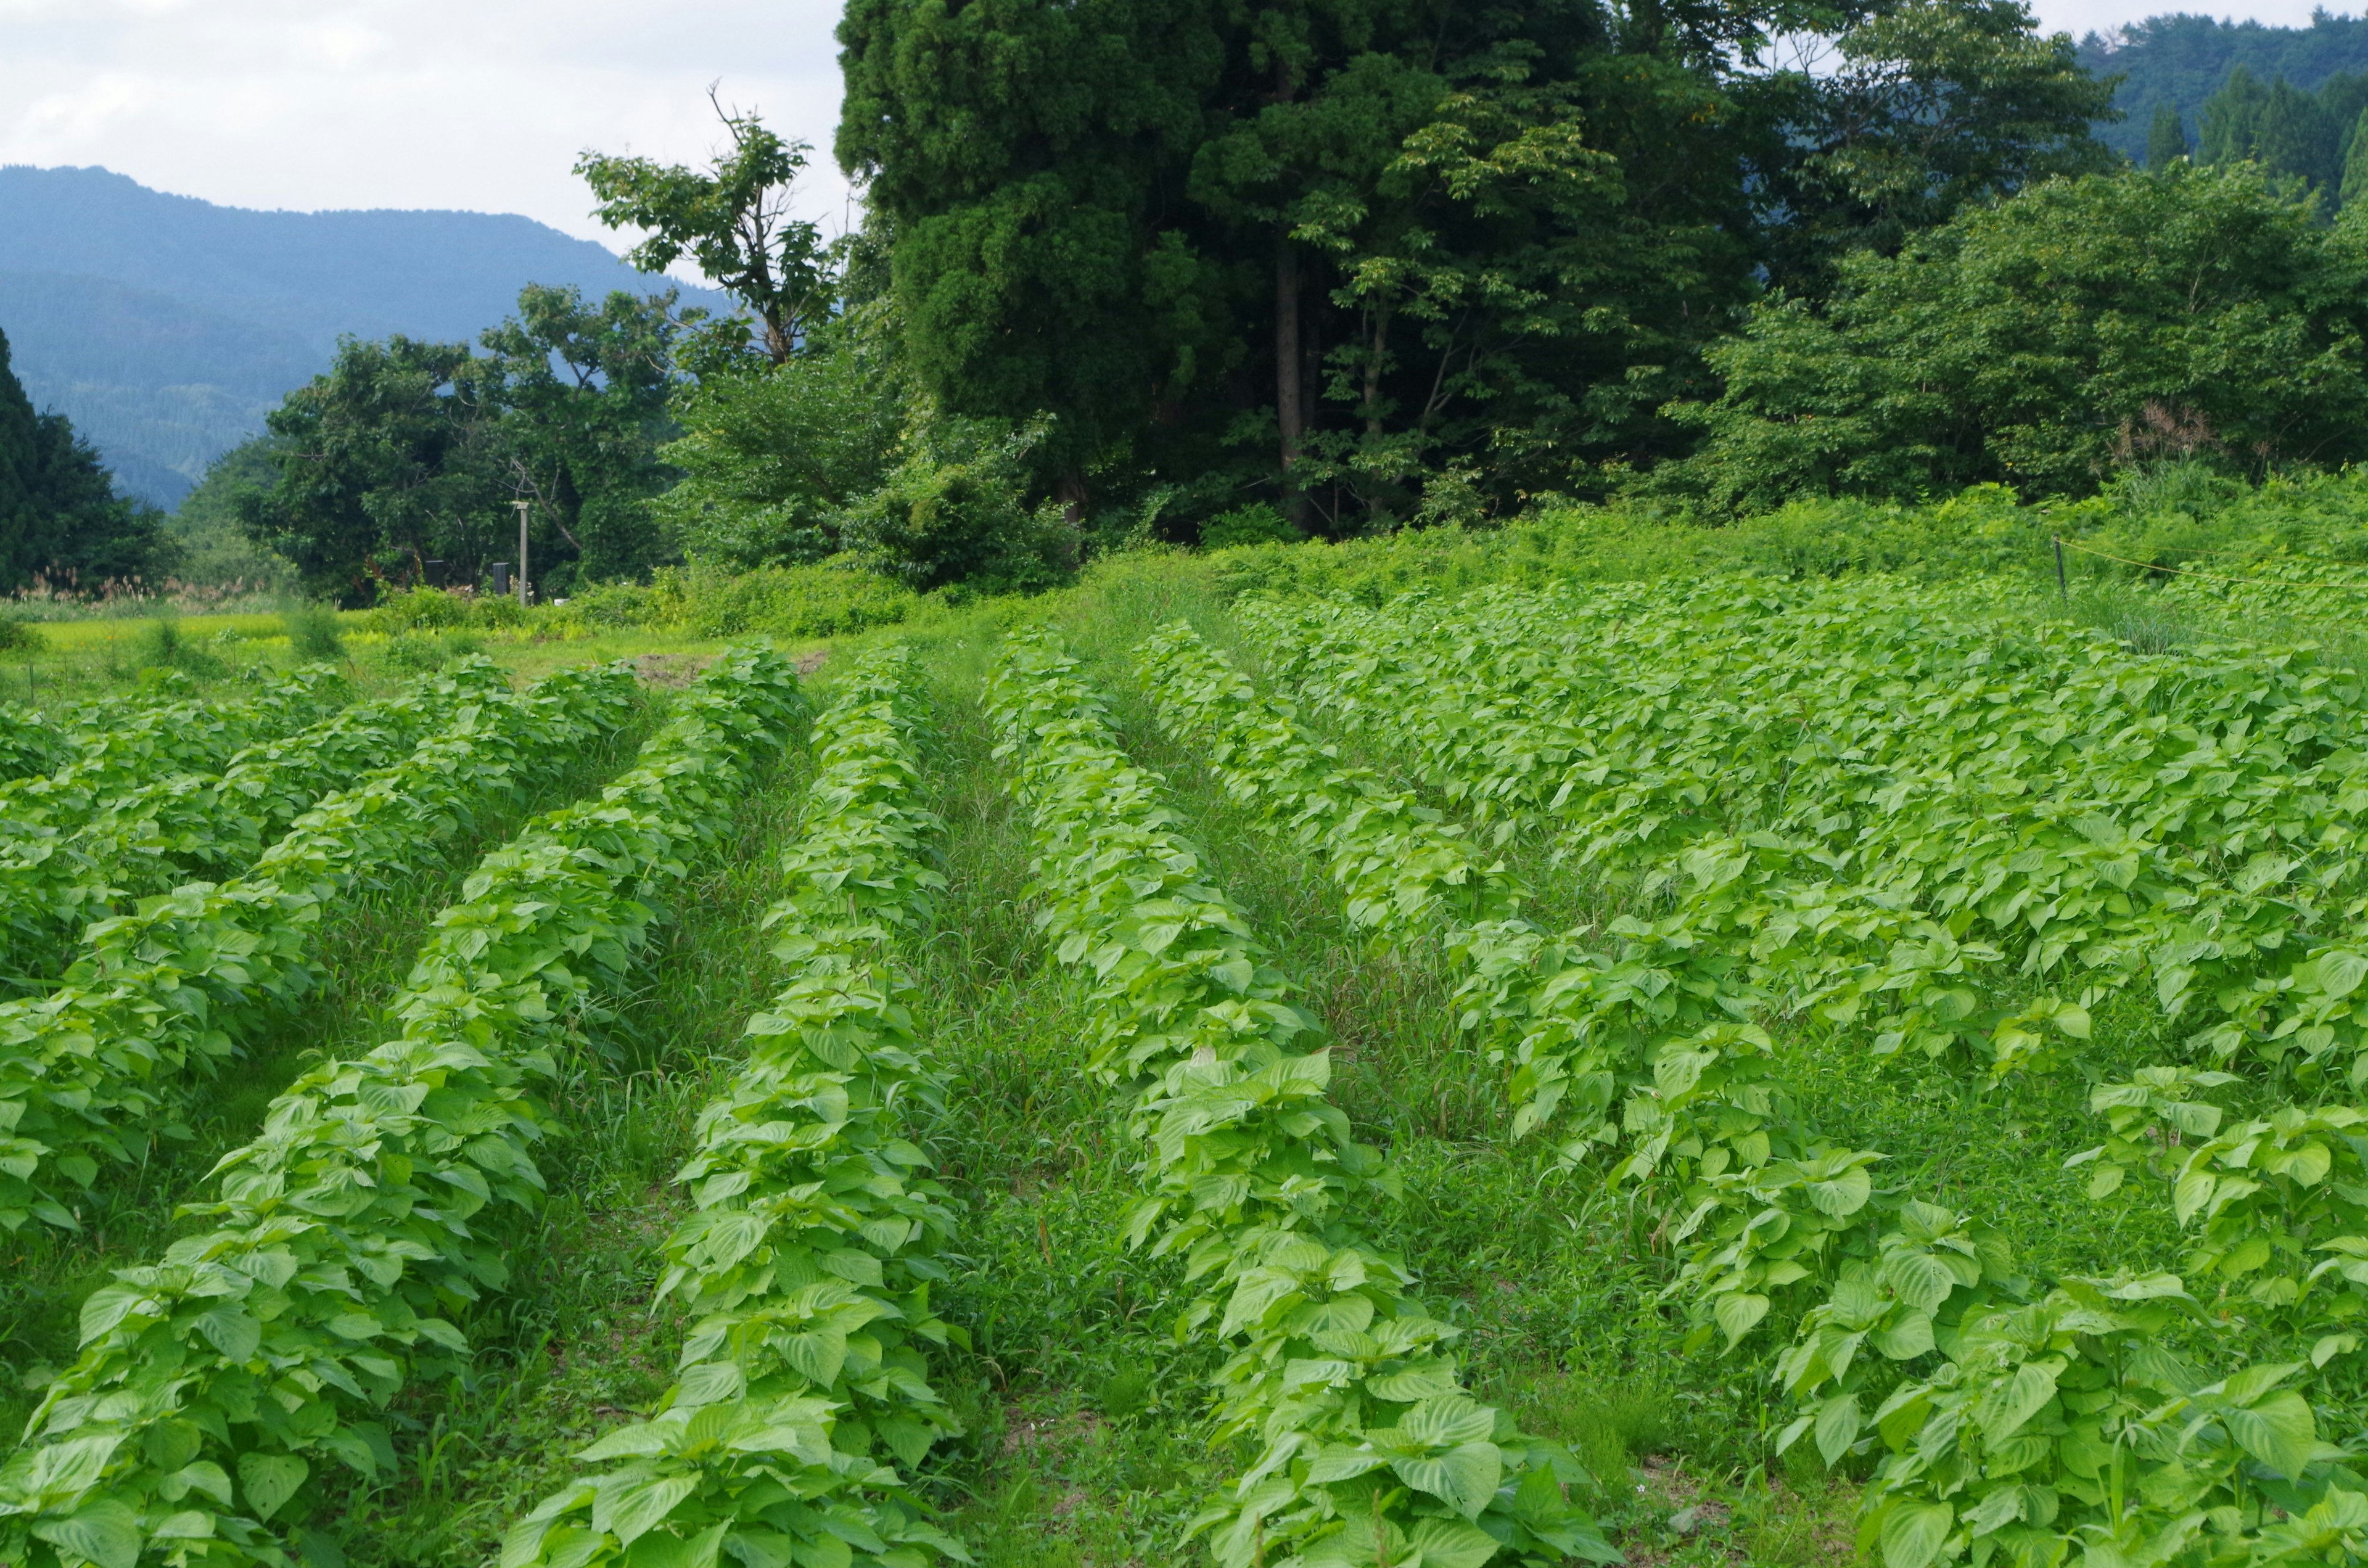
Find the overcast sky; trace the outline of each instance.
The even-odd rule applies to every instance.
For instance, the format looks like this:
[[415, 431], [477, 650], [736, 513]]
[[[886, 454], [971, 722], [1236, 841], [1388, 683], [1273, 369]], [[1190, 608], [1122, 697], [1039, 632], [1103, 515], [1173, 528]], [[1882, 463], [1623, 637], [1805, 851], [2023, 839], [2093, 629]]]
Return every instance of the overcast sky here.
[[[847, 194], [827, 153], [839, 95], [833, 38], [837, 0], [0, 0], [0, 163], [106, 165], [157, 188], [234, 205], [267, 208], [438, 207], [522, 212], [574, 233], [618, 243], [587, 216], [588, 198], [568, 170], [585, 147], [697, 162], [719, 139], [704, 94], [712, 81], [728, 105], [757, 108], [776, 129], [810, 140], [818, 151], [806, 214], [837, 222]], [[2039, 0], [2044, 24], [2078, 33], [2181, 6], [2173, 0]], [[2310, 0], [2266, 0], [2234, 14], [2285, 25], [2306, 22]]]

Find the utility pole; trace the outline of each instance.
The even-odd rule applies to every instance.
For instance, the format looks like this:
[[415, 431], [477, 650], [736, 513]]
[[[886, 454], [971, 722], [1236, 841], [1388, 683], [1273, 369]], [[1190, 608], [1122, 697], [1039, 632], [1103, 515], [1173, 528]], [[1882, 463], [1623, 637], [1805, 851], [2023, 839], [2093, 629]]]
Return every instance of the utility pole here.
[[512, 502], [518, 514], [518, 597], [522, 609], [529, 605], [528, 547], [528, 533], [530, 500], [521, 498]]

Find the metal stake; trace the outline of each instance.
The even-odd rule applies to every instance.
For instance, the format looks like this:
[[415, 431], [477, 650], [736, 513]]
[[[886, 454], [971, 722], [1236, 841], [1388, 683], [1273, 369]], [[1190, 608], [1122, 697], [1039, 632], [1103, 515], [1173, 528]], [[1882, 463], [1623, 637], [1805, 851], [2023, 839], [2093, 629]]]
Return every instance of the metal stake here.
[[2068, 607], [2068, 588], [2066, 582], [2063, 542], [2058, 535], [2052, 538], [2059, 585], [2059, 594], [2063, 602]]
[[518, 597], [522, 609], [529, 605], [528, 572], [528, 532], [529, 517], [531, 501], [518, 498], [512, 503], [518, 515], [519, 533]]

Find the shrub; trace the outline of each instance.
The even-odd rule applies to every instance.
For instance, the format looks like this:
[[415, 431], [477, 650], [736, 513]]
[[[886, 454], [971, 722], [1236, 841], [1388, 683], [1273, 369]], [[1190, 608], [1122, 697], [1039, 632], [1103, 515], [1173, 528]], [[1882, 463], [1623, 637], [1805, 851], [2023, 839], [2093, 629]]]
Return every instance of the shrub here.
[[447, 653], [444, 642], [440, 638], [417, 631], [407, 631], [393, 637], [385, 645], [381, 656], [382, 661], [389, 668], [409, 674], [426, 674], [438, 668], [446, 662]]
[[344, 655], [340, 623], [336, 611], [326, 604], [306, 604], [286, 613], [280, 618], [293, 654], [299, 662], [336, 660]]
[[44, 651], [48, 645], [47, 640], [39, 630], [25, 621], [10, 617], [0, 617], [0, 653], [17, 653], [28, 654]]
[[511, 597], [450, 591], [428, 586], [390, 592], [378, 607], [368, 613], [367, 629], [396, 637], [406, 631], [438, 631], [463, 627], [486, 629], [516, 627], [526, 623], [529, 612]]
[[662, 574], [662, 585], [677, 588], [680, 623], [704, 636], [730, 636], [760, 631], [791, 638], [827, 637], [904, 621], [919, 603], [919, 597], [906, 586], [872, 573], [828, 564], [761, 568], [737, 576], [700, 579]]
[[1233, 509], [1208, 519], [1201, 527], [1201, 542], [1204, 548], [1216, 549], [1274, 542], [1297, 542], [1303, 536], [1276, 507], [1262, 501]]
[[227, 669], [222, 660], [189, 640], [183, 632], [176, 617], [162, 616], [145, 624], [134, 642], [135, 661], [142, 666], [178, 670], [201, 677], [219, 676]]

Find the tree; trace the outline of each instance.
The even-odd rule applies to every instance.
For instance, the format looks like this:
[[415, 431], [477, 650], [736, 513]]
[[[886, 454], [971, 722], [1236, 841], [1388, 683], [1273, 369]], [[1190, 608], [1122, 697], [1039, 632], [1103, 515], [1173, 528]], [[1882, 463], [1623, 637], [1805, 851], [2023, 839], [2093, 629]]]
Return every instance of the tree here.
[[[1816, 298], [1851, 250], [1889, 250], [1966, 207], [2112, 161], [2088, 131], [2112, 97], [2015, 0], [1666, 1], [1618, 9], [1581, 0], [1479, 6], [1445, 0], [852, 0], [841, 27], [848, 89], [837, 153], [870, 195], [870, 231], [887, 253], [916, 385], [951, 416], [1052, 425], [1035, 460], [1074, 517], [1097, 494], [1110, 509], [1169, 506], [1168, 528], [1261, 497], [1311, 527], [1348, 532], [1458, 510], [1517, 505], [1525, 492], [1591, 488], [1682, 450], [1686, 434], [1656, 415], [1664, 403], [1712, 394], [1702, 349], [1736, 320], [1767, 278]], [[1772, 40], [1809, 32], [1839, 38], [1842, 67], [1770, 65]]]
[[2146, 167], [2158, 171], [2167, 169], [2173, 161], [2189, 155], [2190, 149], [2185, 129], [2175, 105], [2166, 101], [2157, 106], [2148, 133], [2146, 158]]
[[949, 415], [1022, 423], [1045, 414], [1053, 420], [1043, 455], [1072, 509], [1083, 506], [1090, 468], [1124, 460], [1150, 424], [1177, 421], [1189, 403], [1235, 371], [1229, 294], [1239, 281], [1198, 244], [1183, 185], [1202, 130], [1204, 105], [1224, 66], [1220, 0], [1081, 0], [1073, 6], [996, 0], [951, 6], [904, 0], [851, 0], [839, 28], [847, 92], [836, 146], [840, 165], [865, 184], [871, 220], [887, 240], [906, 355], [919, 381]]
[[[599, 203], [595, 214], [611, 228], [638, 228], [650, 233], [626, 257], [642, 271], [660, 274], [688, 254], [708, 278], [746, 304], [761, 326], [764, 352], [775, 366], [787, 362], [806, 333], [828, 315], [836, 301], [836, 283], [827, 248], [815, 223], [790, 216], [792, 187], [811, 156], [807, 143], [780, 139], [750, 112], [728, 111], [714, 104], [731, 141], [706, 173], [645, 159], [583, 153], [574, 171], [589, 184]], [[735, 328], [717, 324], [728, 347]]]
[[2368, 195], [2368, 108], [2363, 108], [2355, 121], [2344, 165], [2339, 196], [2339, 205], [2347, 209]]
[[1836, 68], [1781, 75], [1756, 90], [1782, 140], [1755, 161], [1770, 236], [1771, 281], [1796, 294], [1817, 295], [1832, 284], [1834, 262], [1857, 250], [1895, 253], [1911, 235], [1944, 222], [1972, 205], [2003, 197], [2054, 177], [2104, 171], [2119, 160], [2090, 134], [2093, 124], [2112, 119], [2113, 81], [2093, 78], [2079, 65], [2068, 34], [2041, 35], [2023, 0], [1907, 0], [1839, 34]]
[[848, 506], [878, 488], [894, 461], [907, 414], [906, 392], [894, 359], [894, 326], [884, 304], [874, 304], [825, 331], [826, 341], [761, 372], [709, 376], [679, 392], [673, 411], [683, 433], [658, 454], [683, 477], [655, 504], [655, 514], [674, 549], [694, 561], [733, 569], [819, 561], [846, 548], [842, 515]]
[[1718, 399], [1669, 411], [1707, 436], [1703, 449], [1655, 481], [1736, 509], [1759, 509], [1802, 494], [1837, 493], [1902, 498], [2000, 480], [2032, 496], [2089, 491], [2118, 463], [2172, 450], [2238, 472], [2292, 461], [2335, 463], [2368, 459], [2368, 226], [2349, 214], [2332, 230], [2316, 222], [2308, 198], [2280, 190], [2259, 167], [2172, 168], [2160, 175], [2133, 173], [2050, 183], [1962, 217], [1889, 258], [1864, 254], [1843, 266], [1844, 288], [1825, 311], [1780, 298], [1757, 308], [1746, 332], [1711, 355], [1726, 384]]
[[521, 293], [519, 315], [482, 335], [483, 356], [462, 344], [430, 344], [398, 335], [380, 343], [344, 339], [330, 371], [292, 392], [268, 418], [279, 477], [269, 491], [240, 497], [239, 517], [252, 537], [295, 562], [309, 593], [368, 604], [383, 580], [418, 581], [430, 559], [443, 559], [463, 581], [480, 579], [493, 560], [515, 556], [515, 500], [533, 501], [532, 575], [547, 593], [564, 592], [576, 577], [634, 574], [666, 557], [647, 508], [666, 477], [655, 449], [672, 432], [666, 412], [672, 346], [680, 329], [670, 293], [639, 299], [620, 292], [589, 308], [575, 290], [530, 286]]
[[43, 578], [53, 588], [97, 589], [110, 581], [161, 578], [176, 562], [160, 509], [120, 495], [98, 451], [75, 433], [63, 414], [37, 413], [11, 368], [7, 339], [0, 334], [0, 592], [22, 589]]
[[649, 516], [649, 506], [672, 477], [658, 457], [660, 445], [677, 433], [668, 401], [676, 384], [672, 358], [680, 328], [673, 292], [639, 298], [618, 290], [592, 307], [574, 290], [531, 285], [520, 293], [518, 314], [480, 336], [491, 358], [485, 381], [503, 409], [500, 450], [512, 498], [533, 500], [532, 519], [559, 537], [538, 546], [536, 577], [558, 594], [578, 579], [596, 581], [641, 575], [671, 554]]
[[181, 553], [179, 574], [188, 581], [219, 585], [237, 583], [252, 586], [284, 586], [294, 577], [290, 562], [257, 546], [240, 523], [240, 498], [267, 494], [280, 476], [276, 449], [279, 438], [267, 433], [248, 439], [211, 461], [201, 481], [182, 500], [167, 522], [168, 530]]

